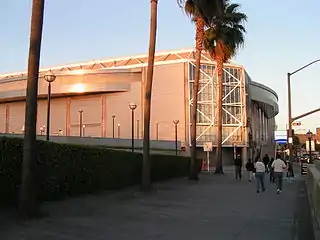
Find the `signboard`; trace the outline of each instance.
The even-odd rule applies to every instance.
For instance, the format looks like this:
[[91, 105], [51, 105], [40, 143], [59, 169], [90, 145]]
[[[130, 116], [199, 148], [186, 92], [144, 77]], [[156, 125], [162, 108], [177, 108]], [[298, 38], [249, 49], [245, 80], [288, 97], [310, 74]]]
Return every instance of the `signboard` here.
[[[312, 139], [311, 142], [311, 151], [315, 151], [315, 143]], [[309, 145], [309, 141], [310, 140], [306, 141], [306, 151], [309, 152], [310, 151], [309, 147], [310, 143]]]
[[301, 126], [301, 124], [302, 126], [301, 121], [295, 121], [297, 122], [293, 122], [292, 125], [293, 126]]
[[213, 150], [212, 142], [205, 142], [203, 145], [203, 149], [205, 152], [209, 152]]

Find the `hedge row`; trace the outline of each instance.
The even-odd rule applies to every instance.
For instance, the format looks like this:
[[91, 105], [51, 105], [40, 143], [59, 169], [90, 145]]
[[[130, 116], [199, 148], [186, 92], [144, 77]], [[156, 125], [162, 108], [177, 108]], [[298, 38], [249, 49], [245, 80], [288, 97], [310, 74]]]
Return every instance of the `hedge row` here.
[[[60, 144], [41, 141], [37, 141], [37, 164], [35, 174], [38, 186], [39, 200], [54, 200], [86, 193], [90, 193], [96, 191], [110, 189], [118, 189], [140, 183], [142, 164], [142, 155], [138, 153], [125, 152], [87, 146]], [[0, 206], [15, 203], [17, 202], [19, 190], [21, 182], [21, 170], [23, 143], [23, 139], [17, 138], [0, 138]], [[187, 175], [189, 167], [189, 158], [173, 156], [155, 155], [151, 155], [152, 167], [152, 181], [158, 181]]]

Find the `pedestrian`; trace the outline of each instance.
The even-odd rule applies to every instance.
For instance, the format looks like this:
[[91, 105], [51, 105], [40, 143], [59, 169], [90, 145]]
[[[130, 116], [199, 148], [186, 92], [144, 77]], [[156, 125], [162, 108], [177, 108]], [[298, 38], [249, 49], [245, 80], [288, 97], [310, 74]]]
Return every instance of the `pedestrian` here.
[[287, 176], [289, 183], [291, 183], [291, 178], [294, 178], [293, 166], [292, 162], [289, 161], [288, 163]]
[[265, 156], [263, 158], [263, 162], [265, 165], [266, 173], [268, 173], [268, 165], [270, 161], [270, 159], [268, 155], [269, 154], [265, 154]]
[[261, 161], [263, 160], [259, 159], [258, 160], [255, 164], [255, 170], [256, 186], [256, 190], [258, 194], [260, 192], [260, 188], [264, 193], [265, 189], [264, 179], [265, 175], [265, 164]]
[[235, 159], [234, 162], [235, 167], [236, 179], [237, 179], [241, 180], [242, 178], [241, 167], [242, 169], [242, 162], [240, 154], [237, 154]]
[[277, 194], [281, 193], [282, 189], [283, 175], [284, 170], [285, 172], [286, 167], [287, 167], [285, 162], [282, 160], [280, 155], [278, 153], [276, 157], [276, 158], [272, 164], [272, 168], [274, 169], [274, 175], [276, 183], [277, 189]]
[[274, 172], [274, 168], [273, 170], [272, 163], [274, 162], [274, 158], [271, 158], [271, 159], [269, 163], [268, 167], [270, 171], [270, 176], [269, 174], [270, 178], [270, 183], [275, 183]]
[[254, 165], [251, 159], [248, 159], [248, 161], [246, 165], [246, 170], [247, 168], [249, 182], [253, 181], [252, 180], [253, 174], [255, 167], [254, 169]]

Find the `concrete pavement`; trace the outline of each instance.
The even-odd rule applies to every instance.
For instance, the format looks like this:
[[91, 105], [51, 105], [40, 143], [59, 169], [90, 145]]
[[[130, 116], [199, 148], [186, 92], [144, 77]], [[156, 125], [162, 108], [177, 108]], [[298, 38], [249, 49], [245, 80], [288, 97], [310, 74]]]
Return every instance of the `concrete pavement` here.
[[144, 240], [168, 240], [206, 238], [218, 240], [260, 240], [269, 239], [278, 240], [298, 239], [313, 240], [311, 233], [308, 209], [303, 178], [299, 177], [290, 184], [285, 180], [283, 194], [275, 195], [275, 186], [267, 183], [267, 191], [256, 195], [254, 182], [250, 183], [246, 180], [236, 181], [233, 172], [227, 170], [225, 176], [214, 176], [210, 173], [202, 174], [200, 182], [196, 183], [181, 179], [156, 184], [156, 191], [150, 194], [144, 194], [132, 188], [115, 193], [103, 193], [96, 195], [76, 198], [63, 201], [45, 204], [42, 208], [51, 214], [45, 218], [39, 219], [24, 223], [7, 222], [7, 224], [0, 223], [0, 239], [13, 240], [49, 240], [53, 239], [66, 240], [82, 239], [121, 240], [131, 239]]

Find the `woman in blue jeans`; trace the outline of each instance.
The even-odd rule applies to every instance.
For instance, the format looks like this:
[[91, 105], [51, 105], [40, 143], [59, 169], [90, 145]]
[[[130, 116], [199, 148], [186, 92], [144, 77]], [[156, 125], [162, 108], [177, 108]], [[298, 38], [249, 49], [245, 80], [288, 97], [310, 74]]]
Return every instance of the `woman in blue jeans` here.
[[261, 192], [260, 191], [260, 188], [264, 193], [265, 189], [265, 185], [264, 182], [266, 167], [265, 169], [265, 164], [263, 163], [261, 159], [257, 159], [259, 160], [255, 163], [255, 173], [257, 188], [257, 193]]

